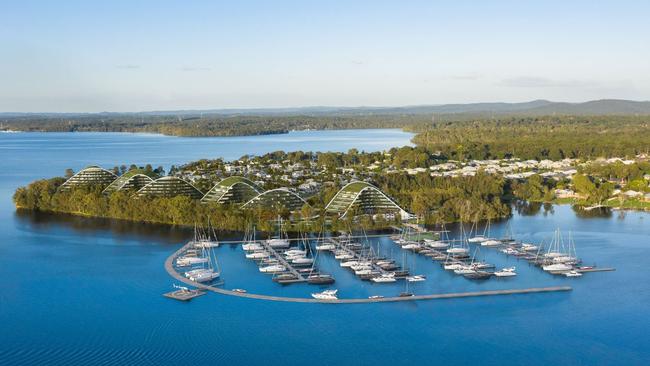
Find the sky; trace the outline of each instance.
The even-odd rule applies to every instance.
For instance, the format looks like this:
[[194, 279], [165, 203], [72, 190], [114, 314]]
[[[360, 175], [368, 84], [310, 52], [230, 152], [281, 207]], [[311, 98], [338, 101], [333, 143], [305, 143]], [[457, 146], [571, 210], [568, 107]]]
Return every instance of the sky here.
[[3, 0], [0, 4], [0, 112], [81, 112], [320, 106], [388, 106], [505, 101], [518, 102], [539, 99], [574, 102], [608, 98], [650, 100], [650, 1], [531, 1], [335, 1], [180, 1], [57, 1]]

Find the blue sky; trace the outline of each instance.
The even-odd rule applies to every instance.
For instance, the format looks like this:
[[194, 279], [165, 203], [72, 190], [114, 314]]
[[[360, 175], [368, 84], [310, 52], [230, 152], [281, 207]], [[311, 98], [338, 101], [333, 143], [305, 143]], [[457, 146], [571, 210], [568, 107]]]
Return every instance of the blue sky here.
[[331, 106], [380, 106], [550, 99], [560, 101], [581, 101], [604, 98], [650, 100], [650, 1], [221, 1], [178, 1], [3, 1], [0, 5], [0, 111], [24, 111], [79, 112], [260, 107]]

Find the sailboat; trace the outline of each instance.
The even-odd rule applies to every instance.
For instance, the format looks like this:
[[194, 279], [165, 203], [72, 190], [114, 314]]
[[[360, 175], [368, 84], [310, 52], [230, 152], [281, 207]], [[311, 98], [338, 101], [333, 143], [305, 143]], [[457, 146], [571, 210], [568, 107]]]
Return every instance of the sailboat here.
[[290, 243], [283, 229], [283, 224], [281, 216], [278, 216], [278, 233], [277, 237], [269, 239], [266, 241], [269, 246], [275, 249], [286, 249], [290, 247]]
[[[484, 229], [484, 231], [483, 235], [478, 235], [478, 234], [467, 239], [468, 243], [482, 243], [488, 240], [486, 233], [489, 229], [489, 219], [487, 225]], [[478, 233], [478, 222], [475, 221], [471, 229], [470, 230], [470, 234], [475, 228]]]
[[571, 236], [567, 245], [566, 246], [563, 240], [559, 228], [555, 231], [553, 239], [546, 254], [544, 254], [544, 264], [541, 266], [543, 270], [554, 274], [567, 272], [573, 270], [573, 265], [578, 263], [579, 261], [576, 255], [574, 243]]
[[220, 277], [220, 271], [217, 259], [212, 254], [210, 249], [203, 248], [203, 257], [208, 258], [204, 268], [189, 271], [185, 273], [186, 277], [195, 282], [209, 282], [215, 279]]

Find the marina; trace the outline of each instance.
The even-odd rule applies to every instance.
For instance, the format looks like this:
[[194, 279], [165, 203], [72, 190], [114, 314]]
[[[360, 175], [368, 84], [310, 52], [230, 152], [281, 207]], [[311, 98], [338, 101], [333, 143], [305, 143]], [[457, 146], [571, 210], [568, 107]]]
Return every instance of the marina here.
[[187, 249], [186, 245], [167, 258], [165, 262], [165, 270], [176, 280], [205, 291], [209, 291], [224, 295], [271, 301], [302, 303], [356, 304], [375, 303], [396, 302], [458, 298], [509, 295], [571, 291], [573, 289], [569, 286], [557, 286], [533, 288], [479, 291], [454, 293], [432, 294], [416, 295], [405, 297], [401, 296], [391, 297], [357, 298], [352, 299], [314, 298], [302, 298], [275, 296], [249, 293], [240, 289], [229, 290], [214, 286], [194, 282], [180, 275], [175, 269], [173, 264], [176, 258]]

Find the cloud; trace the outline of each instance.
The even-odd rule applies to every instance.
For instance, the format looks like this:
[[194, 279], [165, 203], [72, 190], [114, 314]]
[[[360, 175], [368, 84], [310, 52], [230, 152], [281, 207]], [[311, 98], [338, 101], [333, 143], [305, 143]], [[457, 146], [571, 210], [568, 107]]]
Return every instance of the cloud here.
[[501, 85], [510, 87], [533, 88], [543, 88], [552, 87], [572, 88], [594, 86], [597, 84], [592, 81], [570, 79], [572, 80], [557, 80], [540, 77], [528, 76], [518, 76], [520, 77], [508, 78], [501, 81]]
[[190, 72], [211, 71], [211, 68], [205, 67], [188, 66], [184, 66], [180, 68], [181, 71]]
[[120, 65], [116, 65], [115, 67], [119, 69], [140, 69], [140, 65], [132, 64], [122, 64]]

